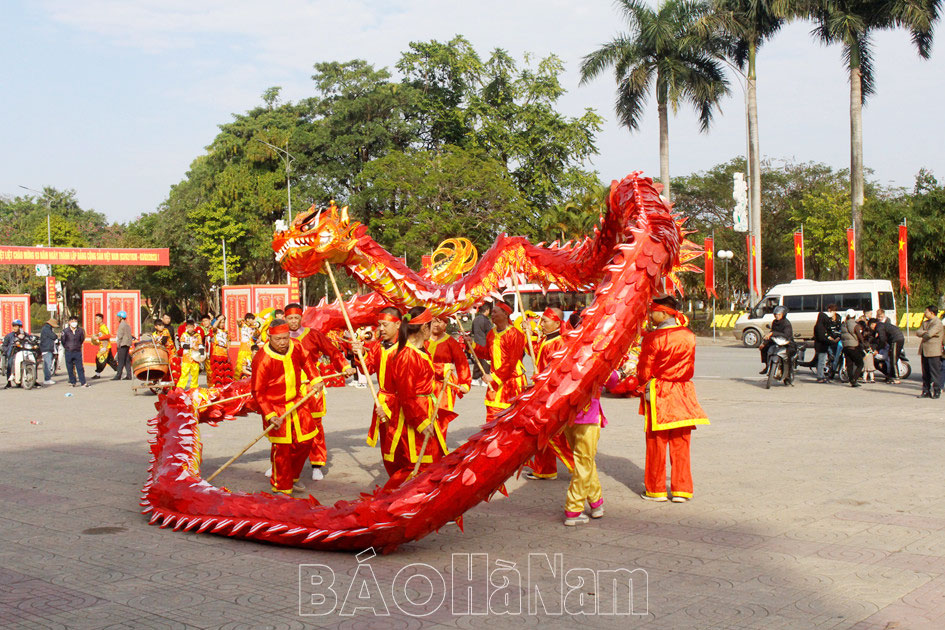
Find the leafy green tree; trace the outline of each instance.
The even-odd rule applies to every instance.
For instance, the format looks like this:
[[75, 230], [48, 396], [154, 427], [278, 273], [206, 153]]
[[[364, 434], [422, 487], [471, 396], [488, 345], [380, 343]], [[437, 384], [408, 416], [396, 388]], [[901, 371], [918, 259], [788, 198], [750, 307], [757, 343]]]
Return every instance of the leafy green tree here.
[[791, 0], [781, 9], [788, 15], [808, 17], [816, 23], [813, 33], [824, 44], [838, 43], [842, 46], [844, 60], [849, 73], [850, 87], [851, 163], [850, 176], [852, 219], [856, 237], [856, 263], [859, 268], [863, 261], [859, 241], [863, 233], [863, 205], [865, 201], [865, 186], [862, 129], [862, 108], [867, 97], [875, 93], [875, 80], [872, 51], [875, 31], [896, 28], [905, 28], [909, 30], [920, 58], [929, 59], [931, 52], [933, 25], [937, 21], [941, 7], [941, 0]]
[[920, 308], [930, 304], [941, 306], [945, 287], [945, 277], [941, 274], [945, 266], [945, 189], [930, 172], [923, 169], [917, 176], [913, 191], [901, 191], [872, 198], [868, 193], [864, 210], [864, 263], [875, 270], [876, 276], [896, 280], [898, 276], [898, 225], [905, 219], [908, 225], [909, 270], [912, 305]]
[[317, 201], [323, 204], [332, 199], [344, 202], [357, 192], [355, 181], [366, 164], [393, 151], [405, 149], [417, 139], [417, 122], [408, 118], [407, 109], [414, 107], [416, 93], [407, 86], [391, 82], [387, 69], [378, 70], [362, 59], [345, 62], [325, 62], [315, 64], [314, 82], [316, 95], [299, 103], [299, 117], [292, 144], [299, 149], [294, 153], [298, 159], [294, 166], [299, 175], [299, 192], [308, 202]]
[[448, 42], [412, 42], [397, 66], [405, 76], [403, 85], [417, 95], [410, 116], [418, 125], [419, 142], [412, 145], [427, 149], [441, 148], [447, 144], [467, 148], [481, 148], [507, 168], [522, 195], [531, 207], [532, 221], [538, 224], [540, 215], [555, 205], [581, 195], [598, 184], [597, 177], [583, 168], [585, 161], [596, 152], [594, 137], [601, 127], [602, 118], [589, 108], [579, 117], [564, 116], [556, 110], [557, 101], [564, 92], [560, 82], [563, 65], [560, 59], [552, 55], [534, 63], [528, 55], [522, 67], [503, 49], [495, 49], [484, 63], [466, 39], [457, 37]]
[[[479, 150], [447, 146], [441, 151], [415, 150], [391, 153], [368, 164], [357, 179], [361, 190], [352, 200], [351, 212], [354, 218], [365, 220], [373, 236], [387, 249], [398, 256], [402, 251], [415, 267], [422, 255], [431, 253], [444, 239], [460, 236], [468, 238], [483, 252], [490, 247], [498, 234], [502, 232], [517, 234], [533, 231], [522, 220], [525, 215], [525, 204], [502, 164]], [[373, 208], [372, 212], [365, 215], [365, 208]]]
[[599, 75], [608, 68], [613, 67], [617, 84], [616, 112], [621, 123], [631, 131], [638, 130], [650, 90], [655, 90], [659, 121], [660, 147], [660, 175], [665, 197], [670, 198], [668, 110], [670, 106], [675, 114], [683, 101], [691, 103], [699, 115], [701, 131], [707, 131], [721, 98], [729, 92], [722, 65], [717, 58], [724, 50], [724, 42], [714, 31], [696, 28], [698, 20], [707, 14], [708, 6], [704, 3], [685, 0], [670, 0], [660, 4], [655, 10], [642, 0], [618, 0], [617, 4], [628, 24], [629, 33], [621, 34], [584, 58], [581, 70], [583, 84]]

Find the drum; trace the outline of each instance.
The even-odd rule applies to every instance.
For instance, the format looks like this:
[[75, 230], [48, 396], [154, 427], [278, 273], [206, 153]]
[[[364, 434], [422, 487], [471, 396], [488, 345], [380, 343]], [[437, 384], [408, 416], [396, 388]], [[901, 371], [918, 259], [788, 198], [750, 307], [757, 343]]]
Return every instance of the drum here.
[[132, 370], [136, 378], [145, 381], [162, 381], [170, 378], [170, 368], [168, 354], [165, 347], [149, 339], [145, 339], [135, 343], [131, 350]]

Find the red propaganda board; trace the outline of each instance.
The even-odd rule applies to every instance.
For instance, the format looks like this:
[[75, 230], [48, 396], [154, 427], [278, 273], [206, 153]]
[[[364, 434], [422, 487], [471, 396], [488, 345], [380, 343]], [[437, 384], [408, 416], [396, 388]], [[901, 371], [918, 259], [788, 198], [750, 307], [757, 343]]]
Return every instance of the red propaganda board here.
[[46, 302], [47, 310], [52, 311], [57, 310], [56, 280], [54, 276], [46, 276]]
[[13, 320], [19, 319], [23, 322], [26, 333], [31, 333], [31, 324], [29, 315], [30, 305], [30, 296], [25, 294], [8, 294], [4, 295], [0, 295], [0, 335], [5, 335], [12, 330], [11, 325]]
[[110, 248], [75, 248], [0, 246], [0, 264], [53, 264], [88, 265], [126, 265], [169, 266], [169, 252], [168, 248], [148, 249]]
[[238, 285], [234, 286], [225, 286], [221, 288], [222, 296], [223, 312], [227, 320], [227, 330], [231, 346], [239, 346], [239, 323], [247, 312], [257, 313], [268, 308], [284, 308], [286, 304], [290, 302], [290, 287], [286, 285]]
[[[83, 360], [87, 363], [93, 363], [97, 347], [92, 345], [90, 338], [96, 332], [95, 328], [94, 317], [96, 313], [102, 313], [111, 335], [115, 336], [118, 325], [117, 313], [123, 310], [128, 314], [128, 323], [135, 339], [141, 336], [140, 308], [140, 292], [136, 290], [98, 290], [96, 291], [83, 291], [82, 312], [82, 325], [86, 335], [86, 343], [83, 353]], [[111, 347], [114, 354], [118, 352], [113, 339]]]

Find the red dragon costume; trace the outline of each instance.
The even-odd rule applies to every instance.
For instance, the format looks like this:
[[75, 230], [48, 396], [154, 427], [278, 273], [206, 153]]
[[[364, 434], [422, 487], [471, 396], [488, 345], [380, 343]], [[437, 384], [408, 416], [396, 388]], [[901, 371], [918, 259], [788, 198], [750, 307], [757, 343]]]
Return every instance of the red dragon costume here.
[[[318, 549], [360, 551], [372, 546], [385, 552], [428, 535], [454, 519], [462, 527], [462, 514], [504, 488], [504, 483], [589, 403], [637, 338], [652, 296], [662, 289], [664, 280], [699, 252], [684, 243], [683, 230], [650, 179], [631, 175], [611, 186], [607, 212], [593, 235], [577, 243], [534, 245], [520, 237], [502, 236], [467, 275], [448, 285], [441, 285], [410, 270], [367, 236], [365, 227], [348, 221], [335, 210], [302, 212], [288, 229], [277, 231], [272, 245], [282, 266], [299, 278], [311, 275], [328, 263], [337, 264], [376, 292], [349, 302], [355, 326], [372, 320], [385, 301], [403, 307], [425, 305], [438, 315], [466, 311], [498, 289], [512, 269], [532, 282], [551, 283], [568, 290], [595, 288], [595, 300], [583, 313], [582, 326], [565, 335], [565, 347], [534, 380], [534, 385], [497, 414], [463, 444], [393, 490], [378, 489], [354, 499], [322, 506], [314, 496], [302, 500], [262, 493], [241, 493], [211, 485], [201, 478], [199, 424], [227, 420], [252, 408], [245, 399], [221, 402], [249, 390], [248, 381], [238, 381], [222, 389], [187, 392], [176, 389], [158, 399], [158, 415], [150, 421], [152, 462], [143, 491], [142, 510], [154, 525]], [[316, 313], [311, 318], [327, 321], [342, 314], [336, 308], [333, 313]], [[210, 404], [198, 413], [200, 401]]]

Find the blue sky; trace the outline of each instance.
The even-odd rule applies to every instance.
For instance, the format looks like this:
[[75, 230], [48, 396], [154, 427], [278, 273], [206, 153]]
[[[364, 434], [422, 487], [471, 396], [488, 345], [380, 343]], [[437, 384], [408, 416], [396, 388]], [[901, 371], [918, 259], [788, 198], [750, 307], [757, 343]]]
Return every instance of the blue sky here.
[[[658, 177], [658, 140], [655, 105], [649, 108], [640, 132], [632, 134], [614, 124], [612, 75], [603, 76], [587, 86], [578, 86], [579, 59], [624, 28], [609, 0], [534, 0], [459, 2], [452, 0], [391, 0], [386, 2], [290, 0], [262, 3], [251, 0], [5, 0], [0, 25], [0, 73], [2, 125], [0, 135], [0, 195], [15, 196], [25, 192], [17, 186], [74, 188], [82, 205], [121, 222], [156, 209], [231, 114], [257, 106], [266, 87], [282, 85], [284, 99], [295, 100], [311, 95], [311, 70], [313, 62], [362, 58], [378, 66], [392, 66], [409, 42], [464, 35], [484, 57], [495, 46], [507, 49], [520, 60], [526, 51], [540, 57], [554, 52], [564, 60], [567, 71], [561, 109], [575, 115], [592, 106], [607, 119], [592, 166], [608, 181], [636, 170]], [[760, 142], [767, 158], [825, 162], [840, 169], [849, 165], [848, 86], [838, 47], [826, 48], [810, 39], [808, 24], [790, 25], [759, 54]], [[945, 63], [938, 43], [929, 62], [918, 59], [905, 31], [879, 34], [875, 48], [878, 91], [864, 113], [866, 162], [881, 183], [909, 186], [921, 166], [945, 176], [945, 159], [940, 147], [945, 128], [940, 105], [945, 95]], [[670, 170], [675, 176], [701, 170], [745, 152], [743, 93], [733, 80], [733, 93], [709, 134], [699, 134], [695, 116], [685, 107], [670, 122]]]

